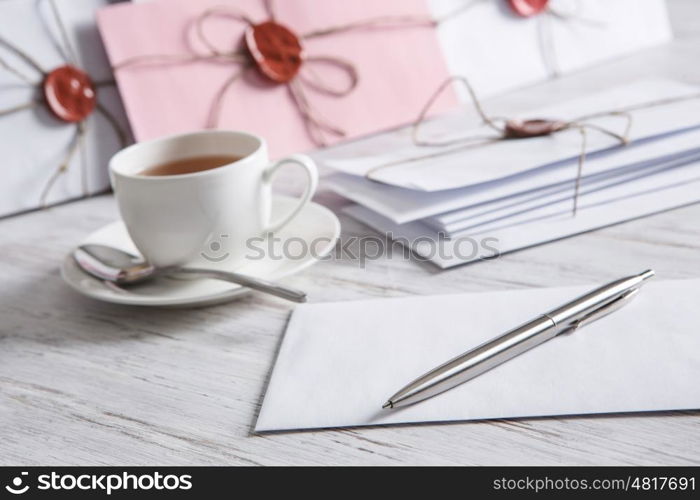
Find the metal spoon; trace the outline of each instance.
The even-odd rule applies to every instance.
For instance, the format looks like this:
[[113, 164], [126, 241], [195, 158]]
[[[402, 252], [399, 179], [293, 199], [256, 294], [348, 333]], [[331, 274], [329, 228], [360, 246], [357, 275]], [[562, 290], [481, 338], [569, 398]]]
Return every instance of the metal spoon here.
[[86, 244], [78, 247], [73, 253], [73, 257], [79, 266], [88, 273], [100, 279], [122, 285], [135, 284], [158, 276], [182, 274], [195, 277], [219, 279], [237, 284], [295, 302], [306, 302], [305, 292], [260, 279], [238, 273], [215, 270], [173, 266], [161, 268], [156, 268], [141, 258], [119, 249], [99, 244]]

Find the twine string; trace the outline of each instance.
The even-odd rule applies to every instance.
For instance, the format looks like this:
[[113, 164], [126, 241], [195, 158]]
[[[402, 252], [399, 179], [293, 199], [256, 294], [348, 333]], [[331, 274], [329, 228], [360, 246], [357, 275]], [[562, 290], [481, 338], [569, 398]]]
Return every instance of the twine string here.
[[29, 102], [4, 109], [0, 110], [0, 116], [4, 116], [12, 114], [21, 111], [34, 108], [39, 105], [41, 101], [34, 100]]
[[217, 92], [210, 108], [206, 124], [206, 128], [214, 129], [219, 127], [220, 114], [224, 100], [231, 86], [241, 78], [246, 68], [245, 66], [238, 71], [232, 74], [223, 84]]
[[417, 27], [436, 27], [436, 22], [432, 17], [408, 16], [383, 16], [368, 20], [364, 20], [332, 26], [328, 28], [313, 30], [302, 35], [301, 39], [311, 39], [331, 35], [355, 31], [371, 30], [376, 29], [387, 29]]
[[[491, 145], [505, 140], [521, 140], [529, 138], [509, 135], [507, 126], [515, 121], [499, 117], [492, 117], [486, 113], [475, 91], [467, 79], [461, 76], [452, 76], [438, 86], [426, 102], [412, 126], [411, 137], [415, 146], [443, 148], [427, 154], [390, 162], [372, 168], [365, 175], [370, 181], [383, 182], [372, 177], [376, 171], [455, 153], [462, 150]], [[610, 136], [624, 146], [629, 144], [629, 137], [633, 123], [632, 112], [685, 101], [700, 98], [700, 92], [688, 94], [639, 103], [617, 109], [590, 113], [569, 121], [551, 122], [558, 125], [545, 134], [535, 136], [553, 135], [566, 130], [577, 129], [581, 136], [581, 145], [574, 184], [573, 205], [572, 214], [576, 216], [579, 206], [580, 191], [587, 150], [588, 130]], [[465, 87], [482, 122], [496, 132], [496, 135], [482, 136], [467, 136], [444, 140], [428, 140], [420, 136], [421, 126], [425, 123], [429, 111], [439, 97], [453, 83], [460, 83]], [[618, 117], [624, 119], [624, 125], [621, 133], [589, 121], [600, 117]]]
[[566, 12], [562, 10], [548, 6], [544, 12], [549, 15], [540, 17], [537, 27], [538, 37], [538, 42], [540, 46], [540, 51], [544, 62], [552, 78], [561, 77], [561, 71], [554, 38], [552, 20], [558, 20], [567, 23], [574, 22], [592, 27], [601, 29], [605, 27], [605, 23], [597, 20], [588, 19], [580, 14], [581, 8], [581, 0], [576, 0], [575, 5], [574, 12]]
[[[299, 75], [298, 80], [287, 83], [290, 94], [301, 115], [309, 135], [316, 144], [325, 144], [323, 132], [343, 136], [345, 131], [327, 122], [313, 106], [299, 82], [318, 92], [337, 97], [345, 96], [355, 88], [359, 79], [355, 66], [346, 60], [330, 56], [311, 56], [304, 59], [305, 76]], [[248, 54], [240, 50], [232, 51], [221, 50], [208, 38], [205, 27], [205, 21], [214, 17], [225, 17], [251, 25], [255, 22], [246, 14], [238, 10], [225, 7], [215, 7], [202, 12], [195, 21], [196, 32], [199, 39], [209, 52], [208, 54], [162, 54], [135, 56], [127, 59], [115, 65], [113, 69], [117, 70], [130, 66], [147, 63], [177, 64], [210, 60], [221, 60], [240, 65], [240, 69], [226, 79], [213, 98], [205, 125], [208, 129], [218, 127], [225, 98], [233, 84], [240, 80], [245, 69], [252, 66], [253, 62]], [[331, 65], [346, 73], [348, 84], [341, 88], [336, 88], [324, 82], [313, 70], [312, 64]], [[267, 2], [268, 14], [273, 12], [272, 3]]]
[[80, 173], [80, 178], [83, 197], [89, 196], [89, 173], [88, 164], [86, 156], [86, 149], [83, 145], [87, 132], [87, 121], [83, 120], [76, 124], [78, 131], [78, 149]]
[[456, 82], [463, 84], [467, 91], [474, 107], [483, 123], [487, 125], [499, 134], [503, 134], [503, 128], [497, 122], [498, 119], [491, 118], [485, 112], [473, 88], [467, 79], [461, 76], [452, 76], [441, 83], [426, 102], [412, 126], [411, 135], [413, 143], [418, 146], [433, 147], [448, 147], [457, 144], [461, 144], [469, 140], [489, 140], [493, 137], [470, 137], [469, 139], [461, 138], [450, 139], [445, 141], [432, 141], [424, 140], [419, 137], [420, 132], [420, 128], [424, 123], [430, 110], [438, 99], [445, 91], [448, 87]]
[[29, 65], [33, 67], [40, 75], [45, 76], [46, 72], [37, 61], [33, 58], [26, 52], [13, 44], [4, 38], [5, 37], [0, 36], [0, 44], [23, 60]]
[[548, 16], [540, 16], [535, 20], [536, 24], [537, 40], [539, 47], [542, 60], [549, 74], [549, 78], [556, 78], [562, 75], [558, 62], [558, 58], [556, 50], [556, 46], [553, 39], [552, 19]]
[[[52, 174], [47, 181], [40, 197], [40, 203], [43, 209], [47, 207], [47, 198], [56, 182], [60, 176], [68, 171], [70, 164], [77, 152], [80, 158], [80, 179], [83, 196], [89, 196], [89, 172], [87, 166], [88, 164], [85, 157], [86, 153], [84, 146], [85, 139], [88, 131], [88, 124], [87, 120], [83, 120], [76, 123], [76, 134], [73, 139], [72, 144], [59, 166]], [[105, 106], [100, 103], [96, 103], [95, 109], [101, 114], [110, 125], [115, 132], [122, 148], [126, 146], [128, 142], [127, 134], [114, 115]]]
[[[351, 93], [356, 87], [359, 81], [359, 75], [354, 64], [338, 57], [320, 56], [311, 56], [305, 58], [305, 62], [298, 76], [299, 80], [303, 82], [307, 87], [320, 93], [336, 97], [343, 97]], [[344, 74], [347, 79], [345, 85], [341, 87], [334, 87], [330, 84], [326, 83], [314, 69], [315, 65], [321, 66], [325, 65], [334, 67]]]
[[102, 115], [111, 126], [115, 132], [119, 140], [120, 146], [123, 148], [127, 146], [128, 140], [127, 134], [116, 118], [111, 111], [108, 110], [105, 106], [98, 102], [96, 106], [97, 111]]
[[76, 66], [78, 65], [78, 59], [68, 36], [67, 30], [63, 22], [54, 0], [49, 0], [49, 2], [53, 16], [59, 29], [59, 33], [65, 52], [67, 60], [66, 62]]
[[[574, 12], [567, 12], [557, 8], [547, 7], [544, 12], [549, 16], [538, 16], [537, 23], [537, 40], [543, 61], [551, 77], [558, 77], [561, 73], [557, 60], [556, 47], [553, 38], [553, 32], [550, 20], [543, 19], [548, 17], [565, 22], [575, 21], [593, 27], [602, 28], [606, 24], [599, 21], [586, 18], [580, 15], [581, 7], [581, 0], [576, 0]], [[492, 0], [474, 0], [468, 1], [443, 15], [433, 18], [431, 22], [427, 22], [419, 18], [413, 18], [412, 21], [418, 25], [428, 24], [426, 25], [438, 26], [468, 11], [477, 5]], [[363, 29], [367, 26], [349, 24], [338, 26], [344, 30]], [[306, 36], [322, 36], [326, 34], [325, 29], [310, 33]], [[398, 21], [401, 19], [388, 17], [384, 20], [389, 22], [393, 20]]]
[[[71, 64], [75, 65], [74, 57], [71, 48], [65, 44], [66, 37], [61, 33], [61, 29], [58, 24], [55, 6], [51, 0], [34, 0], [37, 10], [37, 17], [50, 42], [62, 59], [65, 64]], [[44, 4], [49, 4], [47, 9], [42, 8]]]
[[[80, 174], [83, 196], [89, 196], [89, 174], [84, 143], [87, 132], [88, 124], [87, 117], [76, 123], [76, 138], [60, 166], [48, 180], [41, 197], [41, 202], [42, 206], [46, 206], [46, 201], [51, 189], [60, 175], [66, 172], [70, 166], [70, 163], [77, 150], [80, 158]], [[77, 56], [71, 45], [68, 35], [68, 31], [55, 4], [54, 0], [50, 0], [53, 13], [69, 58], [73, 64], [77, 64]], [[97, 101], [96, 106], [97, 111], [104, 117], [114, 130], [119, 140], [122, 147], [126, 146], [127, 140], [127, 133], [109, 110]], [[110, 81], [99, 82], [99, 86], [109, 85]]]
[[105, 80], [93, 80], [93, 84], [95, 88], [100, 88], [108, 86], [114, 86], [116, 85], [116, 81], [112, 78]]
[[321, 115], [321, 113], [313, 107], [310, 103], [303, 86], [300, 81], [293, 80], [287, 84], [289, 91], [300, 112], [306, 128], [313, 141], [318, 144], [325, 146], [327, 142], [325, 138], [324, 133], [339, 137], [345, 136], [345, 131], [331, 123]]
[[485, 3], [492, 0], [473, 0], [464, 3], [442, 15], [433, 17], [405, 15], [391, 16], [381, 16], [368, 20], [364, 20], [347, 23], [310, 31], [302, 35], [301, 39], [308, 39], [348, 32], [378, 29], [387, 29], [421, 27], [436, 27], [466, 12], [481, 3]]
[[[441, 84], [428, 100], [412, 127], [412, 140], [417, 146], [438, 147], [444, 148], [428, 154], [386, 163], [370, 169], [365, 175], [370, 180], [382, 182], [372, 178], [372, 174], [379, 170], [450, 154], [463, 150], [490, 145], [505, 140], [514, 140], [516, 138], [507, 136], [505, 128], [499, 128], [499, 123], [508, 123], [508, 119], [491, 117], [485, 113], [473, 88], [465, 77], [453, 76]], [[419, 133], [420, 127], [426, 120], [427, 113], [442, 92], [453, 82], [462, 83], [467, 89], [473, 104], [482, 121], [498, 132], [496, 136], [458, 138], [445, 141], [430, 141], [420, 138]], [[574, 186], [573, 205], [572, 215], [577, 215], [583, 170], [587, 153], [587, 130], [592, 130], [612, 137], [623, 146], [629, 144], [629, 137], [633, 121], [632, 112], [696, 99], [700, 98], [700, 92], [687, 94], [639, 103], [613, 110], [596, 112], [581, 116], [568, 122], [562, 122], [561, 126], [551, 132], [549, 136], [568, 129], [578, 129], [581, 135], [581, 148], [578, 156], [577, 169]], [[622, 134], [588, 121], [600, 117], [624, 117], [625, 123]]]
[[[325, 146], [324, 133], [342, 137], [347, 134], [342, 128], [329, 122], [315, 107], [307, 94], [308, 90], [335, 97], [345, 97], [357, 87], [360, 78], [356, 66], [351, 62], [336, 56], [304, 56], [301, 71], [290, 81], [286, 83], [289, 93], [303, 120], [308, 133], [314, 143]], [[232, 50], [220, 50], [208, 36], [204, 22], [215, 17], [226, 17], [253, 27], [255, 21], [246, 13], [240, 10], [223, 6], [206, 9], [194, 20], [196, 36], [209, 53], [203, 54], [157, 54], [134, 56], [121, 61], [113, 66], [114, 71], [141, 64], [181, 64], [202, 61], [221, 61], [240, 65], [241, 69], [227, 79], [214, 97], [206, 123], [206, 127], [214, 127], [218, 125], [225, 96], [247, 67], [253, 64], [250, 54], [240, 49]], [[486, 0], [475, 0], [436, 20], [428, 17], [412, 16], [384, 16], [313, 31], [302, 35], [300, 39], [306, 39], [359, 30], [374, 29], [387, 29], [403, 27], [431, 27], [466, 10], [474, 4]], [[313, 67], [333, 67], [346, 75], [345, 85], [335, 86], [324, 81]], [[264, 0], [264, 6], [269, 19], [275, 21], [276, 17], [273, 0]]]
[[[85, 127], [83, 122], [78, 122], [76, 128], [76, 132], [66, 154], [56, 170], [52, 173], [45, 186], [40, 197], [40, 201], [42, 208], [47, 208], [47, 199], [49, 194], [56, 182], [58, 178], [68, 170], [71, 162], [77, 151], [82, 147], [82, 143], [85, 135]], [[86, 188], [84, 181], [84, 176], [81, 175], [81, 182], [83, 185], [84, 192]]]
[[[66, 156], [49, 178], [41, 193], [40, 200], [40, 206], [46, 207], [47, 199], [52, 187], [54, 186], [59, 176], [67, 170], [72, 159], [82, 142], [82, 138], [85, 132], [82, 122], [77, 123], [76, 134]], [[48, 74], [45, 71], [28, 53], [0, 36], [0, 45], [2, 45], [12, 52], [31, 66], [44, 77]], [[0, 116], [4, 116], [28, 109], [32, 109], [40, 105], [45, 103], [43, 99], [37, 99], [32, 101], [5, 109], [0, 110]], [[4, 61], [0, 61], [2, 66], [14, 74], [22, 78], [29, 83], [36, 85], [15, 67], [10, 65]], [[85, 193], [85, 177], [81, 174], [81, 182]], [[57, 18], [58, 25], [62, 24], [60, 18]]]
[[36, 82], [32, 81], [32, 79], [17, 68], [8, 63], [7, 61], [0, 57], [0, 67], [13, 74], [27, 85], [31, 86], [36, 85]]
[[[298, 81], [288, 82], [288, 90], [300, 113], [308, 134], [316, 144], [326, 144], [324, 132], [336, 135], [344, 135], [344, 131], [327, 122], [313, 106], [300, 82], [312, 89], [325, 94], [340, 97], [348, 94], [356, 86], [358, 78], [356, 69], [352, 64], [339, 58], [327, 56], [305, 57], [303, 67], [310, 76], [299, 75]], [[203, 25], [205, 20], [214, 16], [222, 16], [231, 18], [249, 25], [254, 25], [254, 21], [243, 12], [227, 8], [214, 8], [206, 11], [199, 16], [196, 22], [198, 36], [205, 46], [215, 55], [230, 57], [245, 67], [230, 76], [224, 83], [215, 96], [210, 108], [207, 124], [208, 129], [218, 127], [224, 100], [229, 90], [234, 83], [239, 80], [245, 68], [252, 65], [249, 57], [243, 52], [227, 52], [219, 50], [208, 38]], [[313, 70], [309, 63], [330, 64], [344, 71], [349, 79], [349, 84], [346, 88], [337, 89], [326, 83]], [[271, 21], [275, 19], [274, 7], [271, 0], [266, 0], [264, 4], [267, 15]]]
[[[67, 171], [75, 154], [79, 151], [81, 159], [81, 183], [84, 196], [88, 194], [88, 174], [83, 145], [88, 125], [86, 119], [76, 123], [76, 132], [66, 155], [63, 160], [49, 178], [42, 191], [40, 198], [41, 207], [46, 207], [48, 197], [53, 187], [60, 176]], [[77, 60], [69, 39], [67, 29], [53, 0], [49, 0], [51, 11], [59, 30], [69, 63], [73, 63]], [[37, 71], [44, 80], [48, 74], [38, 62], [25, 51], [4, 38], [0, 36], [0, 44], [10, 51]], [[128, 141], [126, 132], [118, 121], [109, 111], [97, 101], [96, 108], [99, 113], [104, 116], [119, 138], [120, 144], [124, 147]], [[0, 116], [4, 116], [46, 104], [44, 98], [39, 98], [26, 103], [0, 110]], [[4, 59], [0, 59], [0, 66], [19, 77], [27, 83], [33, 86], [39, 85], [38, 81], [34, 82], [16, 67], [9, 64]], [[95, 88], [113, 84], [113, 81], [103, 81], [95, 83]], [[49, 36], [53, 36], [47, 25], [43, 24]]]
[[268, 17], [271, 21], [275, 21], [276, 19], [276, 15], [273, 3], [273, 0], [264, 0], [263, 3], [266, 13]]
[[607, 24], [598, 20], [588, 18], [582, 15], [581, 16], [582, 6], [581, 0], [575, 0], [574, 4], [574, 8], [572, 12], [567, 12], [559, 8], [548, 6], [545, 11], [552, 16], [562, 21], [575, 21], [582, 24], [585, 24], [591, 27], [600, 28], [604, 28]]
[[587, 120], [612, 115], [625, 115], [637, 111], [668, 105], [700, 98], [700, 92], [692, 92], [694, 93], [685, 94], [638, 103], [616, 109], [618, 110], [596, 112], [579, 117], [578, 120]]
[[[130, 67], [144, 65], [153, 65], [157, 66], [174, 64], [173, 65], [183, 64], [201, 61], [219, 61], [234, 62], [239, 63], [238, 58], [234, 58], [232, 54], [228, 56], [224, 56], [215, 54], [202, 55], [186, 54], [153, 54], [151, 55], [141, 55], [130, 57], [115, 64], [112, 67], [114, 71]], [[244, 58], [241, 54], [241, 63]]]
[[587, 142], [587, 136], [586, 127], [583, 125], [578, 125], [577, 127], [581, 135], [581, 148], [577, 163], [577, 168], [574, 187], [572, 214], [573, 217], [577, 217], [581, 183], [581, 182], [586, 154]]
[[195, 18], [195, 25], [196, 33], [199, 39], [207, 48], [211, 55], [234, 58], [241, 57], [245, 57], [245, 53], [237, 50], [219, 50], [211, 40], [207, 37], [204, 22], [213, 17], [222, 17], [232, 19], [250, 26], [256, 23], [246, 14], [243, 11], [229, 7], [218, 6], [206, 10]]
[[[495, 137], [487, 137], [487, 139], [510, 140], [516, 139], [507, 135], [505, 125], [511, 120], [501, 117], [492, 117], [485, 112], [480, 100], [471, 84], [464, 76], [451, 76], [442, 83], [430, 97], [422, 109], [412, 127], [412, 140], [417, 146], [436, 147], [448, 146], [483, 138], [477, 137], [468, 137], [456, 138], [445, 141], [438, 141], [421, 139], [419, 135], [420, 128], [425, 121], [428, 113], [436, 101], [449, 85], [456, 83], [460, 83], [467, 89], [471, 102], [483, 123], [499, 134]], [[567, 122], [562, 122], [562, 126], [558, 127], [555, 133], [569, 129], [584, 126], [610, 136], [622, 143], [627, 142], [633, 119], [630, 110], [639, 109], [639, 105], [631, 109], [627, 108], [596, 113], [583, 116]], [[587, 122], [589, 120], [605, 116], [620, 116], [626, 119], [624, 131], [620, 134], [607, 128]], [[669, 99], [663, 99], [664, 103], [676, 101]], [[649, 107], [648, 102], [644, 107]]]
[[633, 122], [633, 118], [631, 114], [625, 111], [615, 110], [600, 115], [600, 117], [608, 116], [613, 117], [621, 117], [625, 119], [625, 123], [623, 131], [620, 135], [612, 130], [600, 126], [596, 124], [587, 122], [580, 118], [567, 124], [567, 128], [574, 128], [582, 126], [609, 136], [626, 145], [629, 141], [629, 135]]

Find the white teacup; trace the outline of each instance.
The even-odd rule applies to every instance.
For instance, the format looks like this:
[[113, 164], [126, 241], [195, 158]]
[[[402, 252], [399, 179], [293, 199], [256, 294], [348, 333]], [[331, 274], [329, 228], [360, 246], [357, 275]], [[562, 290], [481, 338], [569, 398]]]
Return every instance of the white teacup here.
[[[119, 152], [111, 159], [109, 167], [111, 180], [122, 218], [135, 245], [145, 258], [157, 267], [180, 265], [191, 261], [209, 262], [221, 260], [225, 255], [227, 267], [240, 261], [245, 255], [246, 243], [249, 239], [279, 230], [293, 219], [310, 200], [317, 186], [318, 174], [314, 162], [304, 155], [293, 155], [270, 164], [265, 139], [251, 134], [232, 131], [202, 131], [137, 143]], [[307, 186], [295, 209], [278, 221], [271, 221], [271, 183], [274, 173], [286, 163], [301, 166], [307, 174], [308, 180]], [[207, 170], [185, 174], [151, 176], [141, 174], [144, 170], [183, 159], [217, 155], [241, 157], [235, 162]]]

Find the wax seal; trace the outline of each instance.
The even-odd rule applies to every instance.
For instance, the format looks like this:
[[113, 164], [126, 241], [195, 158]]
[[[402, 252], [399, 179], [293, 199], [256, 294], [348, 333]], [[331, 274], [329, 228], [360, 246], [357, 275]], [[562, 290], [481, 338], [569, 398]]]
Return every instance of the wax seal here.
[[533, 119], [531, 120], [508, 120], [505, 125], [504, 136], [511, 139], [527, 138], [545, 136], [549, 135], [562, 130], [567, 127], [567, 122], [543, 119]]
[[77, 122], [85, 119], [94, 109], [96, 102], [96, 92], [92, 81], [86, 72], [71, 65], [65, 65], [52, 70], [45, 78], [43, 84], [44, 97], [50, 111], [59, 119], [66, 122]]
[[277, 83], [286, 83], [293, 79], [298, 72], [302, 63], [303, 49], [299, 37], [287, 27], [272, 21], [268, 21], [260, 24], [250, 25], [246, 32], [245, 39], [247, 47], [259, 70], [271, 80]]
[[547, 7], [550, 0], [507, 0], [512, 10], [518, 15], [524, 17], [530, 17], [542, 13]]

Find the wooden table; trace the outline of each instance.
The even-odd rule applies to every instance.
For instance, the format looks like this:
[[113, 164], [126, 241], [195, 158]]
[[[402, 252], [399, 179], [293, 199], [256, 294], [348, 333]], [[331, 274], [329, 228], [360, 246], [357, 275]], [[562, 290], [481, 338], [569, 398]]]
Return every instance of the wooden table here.
[[[700, 411], [605, 416], [531, 419], [252, 435], [252, 430], [292, 305], [257, 294], [229, 304], [199, 309], [165, 310], [131, 308], [98, 303], [77, 295], [62, 282], [57, 267], [66, 253], [85, 235], [118, 217], [113, 197], [103, 196], [0, 221], [0, 464], [146, 464], [700, 464]], [[700, 205], [695, 205], [442, 273], [429, 265], [389, 258], [368, 261], [364, 268], [344, 259], [323, 262], [286, 282], [309, 291], [312, 301], [342, 301], [366, 298], [582, 284], [603, 281], [653, 266], [661, 279], [700, 277]], [[672, 4], [680, 41], [489, 102], [493, 109], [510, 109], [563, 99], [628, 78], [663, 74], [700, 84], [700, 45], [691, 21], [698, 8], [686, 0]], [[342, 217], [343, 237], [371, 233], [368, 228]], [[337, 210], [345, 201], [327, 192], [320, 192], [316, 200]], [[299, 180], [291, 175], [288, 190], [295, 192]]]

